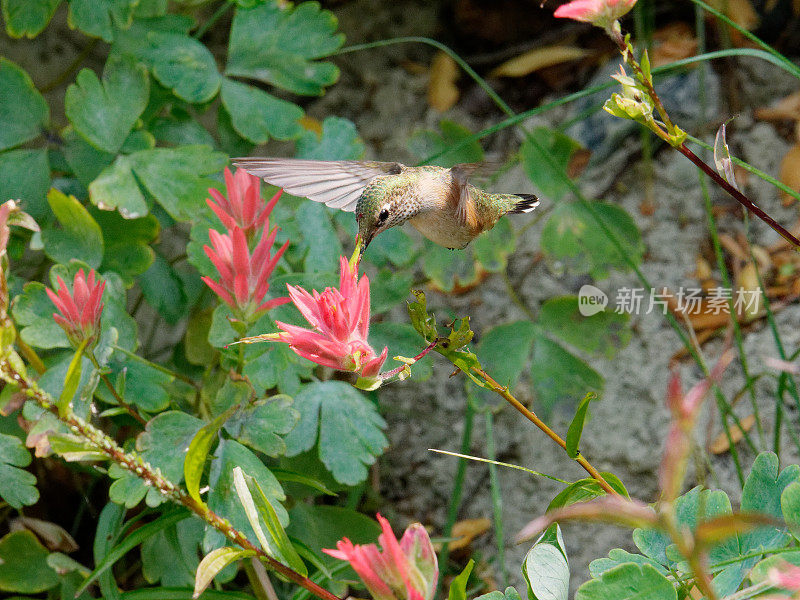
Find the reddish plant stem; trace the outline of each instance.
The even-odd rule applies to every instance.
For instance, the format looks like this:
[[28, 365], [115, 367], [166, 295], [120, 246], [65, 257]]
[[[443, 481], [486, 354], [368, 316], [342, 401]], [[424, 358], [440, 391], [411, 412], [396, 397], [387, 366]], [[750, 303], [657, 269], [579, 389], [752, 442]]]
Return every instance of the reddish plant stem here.
[[[404, 364], [394, 369], [383, 373], [382, 372], [379, 376], [381, 380], [386, 380], [397, 375], [410, 365]], [[411, 359], [415, 363], [423, 358], [438, 345], [438, 340], [431, 343], [417, 355]]]
[[233, 527], [228, 520], [216, 514], [203, 503], [194, 499], [178, 486], [170, 481], [137, 454], [125, 452], [118, 444], [101, 430], [74, 414], [71, 410], [65, 415], [60, 415], [55, 402], [36, 382], [27, 378], [24, 373], [19, 372], [8, 358], [4, 357], [0, 362], [0, 379], [19, 387], [20, 391], [39, 405], [56, 416], [76, 434], [80, 436], [95, 449], [123, 468], [144, 480], [171, 501], [181, 504], [210, 525], [225, 535], [229, 540], [246, 549], [254, 552], [262, 562], [286, 578], [307, 590], [322, 600], [343, 600], [310, 579], [298, 573], [271, 557], [247, 539], [245, 535]]

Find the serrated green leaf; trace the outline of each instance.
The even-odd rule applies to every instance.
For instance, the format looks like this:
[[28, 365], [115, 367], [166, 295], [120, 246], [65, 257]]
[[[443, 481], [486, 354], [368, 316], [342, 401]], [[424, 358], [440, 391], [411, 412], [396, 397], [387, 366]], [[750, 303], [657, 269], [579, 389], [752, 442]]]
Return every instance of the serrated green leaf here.
[[35, 87], [29, 75], [20, 67], [4, 57], [0, 57], [0, 150], [12, 148], [35, 138], [39, 136], [49, 121], [49, 107], [42, 96]]
[[566, 438], [566, 452], [570, 458], [575, 459], [580, 454], [579, 449], [580, 441], [590, 402], [598, 397], [594, 392], [588, 392], [579, 404], [575, 414], [570, 424]]
[[526, 365], [530, 356], [535, 334], [535, 326], [530, 321], [516, 321], [511, 323], [496, 326], [485, 331], [475, 349], [476, 354], [480, 357], [484, 369], [500, 384], [512, 387], [516, 384]]
[[[555, 202], [561, 199], [570, 189], [565, 176], [570, 158], [581, 147], [576, 141], [563, 133], [546, 127], [538, 127], [533, 130], [520, 147], [520, 154], [523, 168], [528, 176], [543, 196]], [[544, 158], [545, 153], [550, 160]]]
[[179, 116], [173, 114], [168, 117], [157, 117], [149, 126], [149, 130], [157, 140], [171, 146], [194, 145], [202, 144], [213, 147], [217, 144], [213, 137], [204, 126], [187, 114]]
[[84, 69], [79, 72], [75, 83], [68, 87], [65, 97], [65, 112], [75, 130], [96, 148], [114, 154], [122, 147], [132, 128], [147, 105], [149, 94], [149, 82], [147, 70], [130, 56], [117, 56], [111, 55], [106, 63], [101, 81], [91, 69]]
[[475, 563], [471, 558], [460, 574], [453, 579], [450, 585], [448, 596], [448, 600], [466, 600], [466, 592], [468, 581]]
[[663, 565], [648, 557], [638, 554], [634, 554], [618, 548], [609, 551], [608, 558], [602, 558], [593, 560], [589, 566], [592, 577], [598, 579], [607, 571], [622, 564], [629, 563], [644, 564], [648, 564], [652, 566], [662, 574], [668, 575], [668, 571]]
[[570, 353], [554, 342], [541, 335], [537, 335], [534, 344], [534, 349], [531, 367], [531, 378], [536, 394], [536, 401], [542, 415], [548, 415], [558, 405], [564, 403], [577, 403], [589, 390], [601, 394], [604, 384], [602, 376], [577, 357]]
[[677, 600], [677, 593], [672, 583], [652, 565], [646, 564], [625, 563], [603, 573], [602, 578], [592, 580], [582, 585], [575, 594], [575, 600], [634, 600], [640, 598], [646, 598], [650, 600]]
[[329, 210], [319, 203], [308, 201], [302, 204], [297, 212], [297, 222], [303, 234], [304, 244], [309, 248], [304, 261], [304, 272], [309, 273], [329, 273], [338, 271], [339, 258], [342, 253], [341, 244], [331, 222], [331, 218]]
[[[241, 531], [252, 541], [257, 541], [234, 490], [233, 479], [233, 469], [237, 466], [256, 480], [272, 504], [280, 521], [284, 525], [288, 524], [288, 514], [280, 502], [285, 500], [285, 495], [278, 481], [260, 459], [244, 446], [232, 440], [222, 439], [215, 452], [215, 459], [211, 464], [209, 479], [210, 490], [207, 502], [210, 509], [227, 518], [235, 528]], [[204, 540], [204, 547], [207, 551], [221, 545], [226, 538], [216, 530], [208, 530]]]
[[0, 540], [0, 591], [30, 594], [37, 594], [53, 587], [58, 584], [59, 579], [57, 573], [47, 563], [47, 557], [49, 553], [45, 547], [41, 545], [32, 532], [25, 530], [9, 533]]
[[260, 89], [225, 77], [222, 82], [221, 97], [222, 103], [230, 116], [232, 125], [238, 134], [254, 143], [265, 143], [271, 138], [282, 140], [293, 140], [301, 136], [303, 130], [299, 123], [304, 114], [302, 109], [294, 103], [275, 97]]
[[[117, 354], [111, 363], [109, 377], [116, 382], [116, 388], [128, 403], [136, 406], [148, 413], [155, 413], [165, 410], [169, 405], [169, 396], [164, 386], [171, 382], [173, 378], [161, 371], [143, 362], [136, 360], [125, 360]], [[98, 390], [98, 395], [106, 402], [116, 405], [116, 401], [102, 385]]]
[[98, 268], [102, 260], [104, 249], [102, 233], [99, 226], [86, 209], [74, 196], [68, 196], [53, 187], [47, 195], [47, 200], [61, 227], [60, 229], [46, 228], [41, 232], [45, 253], [56, 262], [67, 263], [73, 259], [81, 260], [93, 268]]
[[449, 167], [459, 163], [473, 163], [482, 161], [484, 157], [484, 152], [478, 141], [474, 141], [455, 151], [447, 150], [472, 136], [472, 132], [464, 126], [449, 120], [442, 120], [439, 124], [439, 131], [433, 130], [425, 130], [417, 132], [412, 136], [409, 142], [409, 150], [421, 160], [443, 153], [434, 160], [435, 164], [442, 166]]
[[603, 310], [591, 316], [582, 316], [579, 306], [579, 298], [575, 296], [563, 296], [548, 300], [541, 307], [538, 323], [543, 329], [581, 350], [612, 359], [618, 349], [625, 347], [633, 335], [628, 326], [629, 314]]
[[[572, 504], [581, 502], [585, 502], [607, 494], [593, 478], [586, 478], [575, 481], [570, 484], [555, 496], [548, 506], [546, 512]], [[626, 498], [630, 496], [621, 481], [613, 473], [603, 472], [601, 474], [611, 487], [617, 491], [620, 495]]]
[[537, 540], [526, 556], [523, 564], [522, 571], [528, 586], [528, 600], [567, 600], [568, 596], [570, 573], [567, 557], [560, 529], [558, 524], [554, 524]]
[[292, 399], [284, 395], [277, 395], [270, 398], [257, 401], [248, 405], [229, 419], [224, 426], [225, 430], [238, 441], [271, 457], [277, 457], [283, 455], [286, 450], [286, 445], [282, 437], [290, 432], [298, 422], [300, 415], [292, 406]]
[[203, 103], [209, 101], [218, 93], [222, 79], [213, 56], [207, 47], [195, 39], [180, 33], [157, 31], [148, 31], [146, 39], [148, 47], [139, 51], [137, 55], [146, 57], [156, 79], [163, 85], [171, 90], [179, 98], [191, 103]]
[[231, 29], [226, 74], [257, 79], [299, 94], [320, 95], [325, 87], [334, 83], [338, 77], [338, 68], [330, 62], [321, 62], [314, 60], [330, 55], [342, 45], [345, 36], [335, 33], [337, 22], [333, 14], [313, 2], [303, 2], [295, 6], [271, 1], [249, 9], [237, 8]]
[[208, 188], [217, 186], [218, 182], [204, 176], [221, 171], [227, 162], [227, 157], [207, 146], [183, 146], [178, 148], [158, 148], [137, 152], [129, 156], [119, 156], [112, 165], [103, 170], [98, 179], [89, 186], [90, 196], [93, 203], [102, 208], [111, 209], [118, 208], [121, 214], [127, 218], [144, 216], [147, 212], [145, 197], [137, 183], [137, 178], [146, 189], [175, 220], [189, 220], [197, 217], [198, 211], [203, 209]]
[[250, 354], [243, 372], [259, 389], [267, 390], [277, 387], [280, 392], [284, 394], [293, 395], [299, 392], [301, 385], [301, 380], [309, 378], [314, 368], [314, 364], [294, 353], [286, 344], [279, 343], [266, 345], [261, 353]]
[[25, 37], [34, 38], [45, 28], [52, 18], [61, 0], [2, 0], [2, 12], [7, 32], [11, 38], [20, 38]]
[[48, 212], [47, 208], [46, 195], [50, 185], [50, 168], [47, 152], [43, 149], [16, 149], [0, 153], [0, 200], [4, 201], [10, 199], [21, 201], [22, 208], [35, 219], [40, 219]]
[[199, 519], [184, 519], [173, 526], [164, 528], [143, 542], [140, 551], [142, 562], [142, 575], [151, 584], [161, 582], [162, 586], [177, 587], [185, 587], [194, 585], [195, 576], [199, 563], [200, 546], [206, 525]]
[[347, 119], [339, 117], [331, 116], [325, 118], [322, 125], [322, 133], [319, 137], [315, 131], [305, 131], [298, 141], [296, 148], [296, 154], [298, 158], [321, 160], [350, 160], [362, 158], [364, 151], [364, 145], [358, 134], [355, 125]]
[[212, 551], [205, 556], [200, 563], [197, 569], [194, 590], [192, 598], [196, 598], [203, 593], [217, 574], [229, 565], [238, 560], [255, 556], [255, 551], [231, 547], [223, 547]]
[[623, 209], [617, 206], [596, 201], [561, 202], [557, 205], [542, 230], [541, 247], [555, 268], [575, 274], [589, 274], [595, 279], [606, 278], [611, 269], [629, 269], [629, 263], [597, 223], [591, 210], [597, 214], [604, 225], [618, 240], [625, 255], [635, 264], [640, 264], [644, 253], [644, 245], [639, 231], [630, 215]]
[[16, 509], [36, 503], [39, 498], [39, 493], [35, 486], [36, 480], [35, 476], [21, 468], [30, 465], [31, 457], [21, 440], [14, 436], [0, 433], [0, 480], [4, 483], [0, 488], [0, 497], [12, 507]]
[[305, 386], [295, 398], [294, 406], [301, 414], [300, 420], [295, 428], [286, 436], [287, 456], [294, 456], [313, 447], [319, 438], [319, 457], [337, 481], [353, 486], [367, 477], [367, 466], [372, 464], [387, 445], [387, 441], [382, 431], [386, 424], [372, 404], [350, 385], [338, 381], [314, 382]]
[[107, 42], [111, 42], [115, 35], [114, 26], [123, 29], [130, 27], [133, 19], [134, 9], [140, 0], [70, 0], [69, 4], [68, 23], [71, 28], [80, 30], [91, 37], [98, 37]]
[[145, 272], [153, 262], [155, 254], [150, 244], [157, 240], [160, 230], [159, 221], [151, 215], [135, 219], [125, 219], [116, 211], [97, 210], [91, 207], [90, 212], [102, 230], [105, 250], [101, 267], [104, 272], [110, 270], [114, 271], [120, 275], [127, 286], [132, 285], [135, 277]]

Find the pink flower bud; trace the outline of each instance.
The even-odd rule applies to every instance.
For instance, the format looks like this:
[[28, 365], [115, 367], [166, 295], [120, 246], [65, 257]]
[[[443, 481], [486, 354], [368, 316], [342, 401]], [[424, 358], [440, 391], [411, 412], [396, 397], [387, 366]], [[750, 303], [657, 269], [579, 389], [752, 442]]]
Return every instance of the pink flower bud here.
[[282, 194], [282, 190], [278, 191], [268, 203], [263, 202], [260, 193], [260, 179], [239, 168], [234, 175], [226, 166], [224, 173], [227, 192], [227, 198], [214, 188], [210, 188], [209, 192], [214, 199], [206, 199], [207, 203], [227, 229], [241, 228], [249, 239], [264, 227], [273, 208]]
[[557, 8], [553, 16], [564, 18], [568, 18], [589, 23], [605, 29], [610, 29], [614, 22], [629, 12], [635, 4], [637, 0], [574, 0]]
[[105, 286], [105, 282], [95, 282], [95, 270], [90, 270], [87, 279], [82, 268], [75, 274], [71, 293], [62, 278], [58, 275], [57, 280], [59, 285], [57, 293], [50, 289], [46, 289], [48, 296], [55, 305], [59, 312], [53, 314], [54, 319], [65, 331], [71, 343], [76, 347], [85, 340], [89, 340], [88, 345], [96, 344], [100, 331], [100, 320], [104, 304], [101, 301]]
[[347, 537], [337, 543], [337, 549], [323, 549], [324, 552], [337, 559], [348, 561], [367, 587], [374, 600], [429, 600], [433, 597], [438, 579], [438, 567], [437, 558], [426, 530], [418, 523], [413, 524], [407, 528], [399, 543], [387, 520], [378, 513], [377, 518], [383, 531], [378, 540], [381, 550], [375, 544], [361, 545], [354, 545]]

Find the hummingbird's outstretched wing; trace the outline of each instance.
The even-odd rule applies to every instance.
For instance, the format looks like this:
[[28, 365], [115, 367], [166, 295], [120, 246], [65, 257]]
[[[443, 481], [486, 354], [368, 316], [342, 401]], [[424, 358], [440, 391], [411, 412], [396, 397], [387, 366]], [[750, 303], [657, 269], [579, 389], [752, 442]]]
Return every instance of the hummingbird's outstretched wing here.
[[398, 174], [407, 167], [399, 163], [368, 161], [322, 161], [302, 159], [274, 158], [233, 158], [233, 164], [296, 196], [305, 197], [328, 206], [350, 212], [354, 211], [358, 200], [364, 189], [376, 176]]
[[463, 163], [454, 165], [451, 169], [452, 184], [453, 188], [450, 195], [451, 200], [454, 204], [456, 214], [461, 223], [465, 225], [475, 226], [477, 221], [477, 216], [475, 212], [474, 200], [469, 188], [469, 178], [481, 168], [485, 168], [482, 163]]

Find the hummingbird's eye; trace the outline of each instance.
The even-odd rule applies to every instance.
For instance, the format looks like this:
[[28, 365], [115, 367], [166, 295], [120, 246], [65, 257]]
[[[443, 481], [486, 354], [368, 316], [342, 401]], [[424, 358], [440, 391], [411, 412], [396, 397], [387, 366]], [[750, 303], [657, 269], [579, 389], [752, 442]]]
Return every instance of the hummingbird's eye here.
[[385, 209], [381, 210], [378, 216], [378, 222], [379, 224], [385, 222], [389, 215], [389, 213], [388, 209], [383, 208]]

